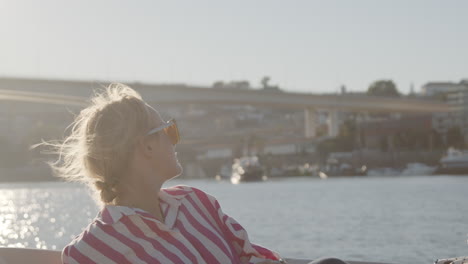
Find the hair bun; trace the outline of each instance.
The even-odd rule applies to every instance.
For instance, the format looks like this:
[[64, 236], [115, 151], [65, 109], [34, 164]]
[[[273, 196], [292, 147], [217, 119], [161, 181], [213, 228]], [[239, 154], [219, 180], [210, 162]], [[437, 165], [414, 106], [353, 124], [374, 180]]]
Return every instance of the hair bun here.
[[100, 194], [101, 198], [104, 202], [108, 203], [112, 201], [117, 197], [117, 193], [114, 191], [112, 186], [111, 186], [107, 183], [99, 180], [95, 182], [95, 186], [100, 190]]

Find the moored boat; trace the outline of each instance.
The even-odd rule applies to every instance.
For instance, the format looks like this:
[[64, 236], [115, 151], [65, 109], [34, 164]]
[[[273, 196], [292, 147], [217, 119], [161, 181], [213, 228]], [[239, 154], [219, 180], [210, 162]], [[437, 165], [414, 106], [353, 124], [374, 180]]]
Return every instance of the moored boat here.
[[364, 164], [360, 167], [355, 167], [345, 162], [341, 162], [338, 160], [333, 158], [329, 158], [319, 174], [321, 178], [326, 178], [332, 176], [363, 176], [367, 175], [367, 168]]
[[247, 156], [234, 160], [232, 167], [231, 178], [231, 182], [234, 183], [254, 181], [261, 181], [266, 180], [265, 171], [263, 167], [259, 162], [258, 157], [254, 156]]
[[446, 156], [442, 157], [440, 161], [439, 160], [439, 165], [434, 174], [468, 174], [468, 151], [463, 151], [452, 148], [449, 148]]

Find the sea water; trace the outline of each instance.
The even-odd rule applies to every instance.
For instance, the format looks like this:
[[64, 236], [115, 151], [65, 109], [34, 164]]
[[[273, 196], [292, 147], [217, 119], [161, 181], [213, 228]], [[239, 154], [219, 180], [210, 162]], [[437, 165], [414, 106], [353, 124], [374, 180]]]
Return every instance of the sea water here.
[[[314, 259], [323, 256], [332, 256], [350, 260], [373, 261], [400, 263], [430, 263], [439, 258], [468, 255], [468, 176], [413, 176], [409, 177], [358, 177], [330, 178], [326, 180], [305, 177], [285, 178], [253, 183], [232, 184], [213, 180], [186, 180], [178, 179], [167, 182], [165, 186], [181, 184], [197, 187], [216, 197], [224, 212], [235, 218], [248, 231], [251, 241], [278, 252], [285, 257]], [[98, 209], [91, 198], [87, 189], [78, 184], [57, 182], [0, 184], [0, 246], [40, 248], [60, 250], [96, 216]]]

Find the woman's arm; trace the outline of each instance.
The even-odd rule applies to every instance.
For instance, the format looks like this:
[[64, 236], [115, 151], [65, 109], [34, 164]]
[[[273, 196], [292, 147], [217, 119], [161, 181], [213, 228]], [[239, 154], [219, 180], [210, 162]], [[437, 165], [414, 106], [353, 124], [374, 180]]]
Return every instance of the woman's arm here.
[[253, 257], [261, 259], [279, 260], [280, 256], [276, 252], [255, 244], [251, 243], [246, 230], [233, 218], [223, 212], [219, 203], [216, 198], [198, 189], [193, 188], [197, 196], [205, 203], [210, 203], [214, 217], [225, 237], [227, 241], [231, 243], [236, 252], [243, 263], [248, 263], [251, 259]]

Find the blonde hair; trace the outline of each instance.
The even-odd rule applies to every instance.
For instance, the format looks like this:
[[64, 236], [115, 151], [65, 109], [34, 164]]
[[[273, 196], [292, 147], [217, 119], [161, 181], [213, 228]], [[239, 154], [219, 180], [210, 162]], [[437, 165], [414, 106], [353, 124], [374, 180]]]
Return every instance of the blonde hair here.
[[139, 136], [143, 136], [145, 132], [149, 130], [149, 114], [146, 104], [135, 90], [123, 84], [116, 83], [110, 85], [103, 91], [94, 94], [91, 100], [91, 104], [80, 112], [71, 125], [71, 134], [62, 141], [41, 143], [52, 147], [54, 153], [59, 155], [57, 161], [49, 163], [56, 175], [69, 181], [76, 181], [84, 183], [91, 187], [100, 198], [96, 202], [111, 203], [118, 195], [117, 186], [123, 174], [128, 172], [129, 164], [134, 151], [136, 142]]

